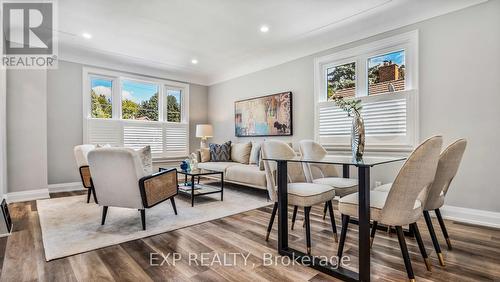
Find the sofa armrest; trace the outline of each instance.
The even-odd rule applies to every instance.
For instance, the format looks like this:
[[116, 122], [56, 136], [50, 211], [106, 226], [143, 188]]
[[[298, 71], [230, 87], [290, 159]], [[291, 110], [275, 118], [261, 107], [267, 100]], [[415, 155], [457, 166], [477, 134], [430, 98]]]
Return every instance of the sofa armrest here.
[[144, 207], [148, 208], [160, 203], [172, 197], [173, 196], [177, 195], [178, 182], [177, 181], [177, 171], [174, 167], [172, 169], [160, 171], [149, 176], [142, 177], [139, 181], [139, 186]]

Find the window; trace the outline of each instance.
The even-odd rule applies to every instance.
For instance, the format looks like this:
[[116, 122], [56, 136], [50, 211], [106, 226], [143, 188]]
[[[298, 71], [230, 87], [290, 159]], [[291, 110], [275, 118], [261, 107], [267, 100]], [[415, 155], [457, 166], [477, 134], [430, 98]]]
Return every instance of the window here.
[[181, 102], [181, 90], [177, 89], [166, 89], [167, 97], [167, 111], [166, 109], [167, 115], [167, 121], [170, 122], [180, 122], [181, 120], [182, 107]]
[[368, 95], [371, 95], [389, 92], [401, 91], [405, 89], [405, 50], [398, 51], [373, 57], [368, 59]]
[[355, 63], [354, 62], [327, 68], [326, 72], [327, 80], [327, 99], [330, 101], [333, 95], [339, 95], [344, 97], [348, 97], [355, 96], [356, 72], [355, 67]]
[[122, 99], [122, 119], [128, 119], [150, 121], [159, 121], [159, 89], [158, 85], [130, 80], [124, 80], [121, 85]]
[[361, 100], [363, 108], [361, 112], [365, 122], [366, 142], [365, 150], [384, 151], [411, 151], [418, 142], [418, 93], [417, 84], [418, 62], [417, 57], [418, 33], [414, 31], [384, 39], [315, 59], [315, 138], [326, 147], [332, 150], [349, 150], [352, 118], [348, 116], [331, 101], [333, 94]]
[[84, 126], [84, 142], [94, 144], [108, 144], [133, 148], [138, 148], [148, 145], [152, 148], [153, 158], [179, 158], [187, 156], [189, 151], [188, 105], [189, 85], [171, 81], [155, 79], [99, 69], [84, 68], [83, 74]]
[[91, 77], [91, 86], [90, 90], [91, 100], [91, 114], [92, 118], [112, 118], [112, 87], [113, 83], [110, 79], [95, 77]]

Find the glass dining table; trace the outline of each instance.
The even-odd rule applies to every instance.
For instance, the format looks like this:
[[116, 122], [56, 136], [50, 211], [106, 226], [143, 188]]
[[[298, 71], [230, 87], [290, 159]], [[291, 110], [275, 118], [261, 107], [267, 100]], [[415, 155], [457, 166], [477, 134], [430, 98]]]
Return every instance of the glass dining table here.
[[[303, 262], [307, 262], [307, 265], [324, 273], [346, 281], [370, 281], [370, 169], [373, 167], [406, 160], [406, 157], [393, 157], [365, 156], [361, 159], [357, 160], [349, 156], [337, 156], [329, 155], [321, 159], [308, 159], [300, 157], [296, 157], [283, 159], [277, 158], [264, 158], [265, 161], [275, 161], [277, 165], [278, 212], [278, 253], [283, 256], [287, 256], [296, 261]], [[343, 169], [343, 178], [349, 178], [350, 168], [354, 167], [358, 169], [359, 208], [358, 212], [359, 232], [359, 261], [358, 272], [342, 267], [342, 265], [334, 265], [326, 260], [322, 257], [311, 256], [290, 247], [288, 243], [288, 216], [287, 165], [289, 162], [326, 164], [341, 165]]]

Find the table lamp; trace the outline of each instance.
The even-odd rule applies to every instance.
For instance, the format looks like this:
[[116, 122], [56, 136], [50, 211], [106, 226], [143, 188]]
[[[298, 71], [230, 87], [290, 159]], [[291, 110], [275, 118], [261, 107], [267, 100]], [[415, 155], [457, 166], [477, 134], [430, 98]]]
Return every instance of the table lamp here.
[[208, 124], [198, 124], [196, 127], [196, 137], [201, 138], [200, 147], [201, 148], [207, 148], [207, 138], [212, 137], [213, 137], [213, 130], [212, 125]]

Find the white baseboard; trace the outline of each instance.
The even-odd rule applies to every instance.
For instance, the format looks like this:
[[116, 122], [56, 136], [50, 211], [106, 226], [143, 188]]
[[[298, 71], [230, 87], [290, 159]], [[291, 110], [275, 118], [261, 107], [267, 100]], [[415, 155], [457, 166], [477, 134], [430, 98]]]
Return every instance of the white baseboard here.
[[77, 191], [85, 190], [81, 182], [72, 182], [70, 183], [49, 184], [48, 186], [48, 189], [50, 193], [62, 192]]
[[40, 199], [44, 199], [49, 198], [49, 190], [47, 189], [37, 189], [35, 190], [31, 190], [16, 192], [10, 192], [6, 194], [6, 201], [9, 203], [28, 201]]
[[500, 228], [500, 212], [494, 212], [474, 209], [459, 207], [454, 206], [444, 205], [440, 210], [444, 218], [455, 221], [460, 222], [478, 225], [492, 227], [496, 228]]

